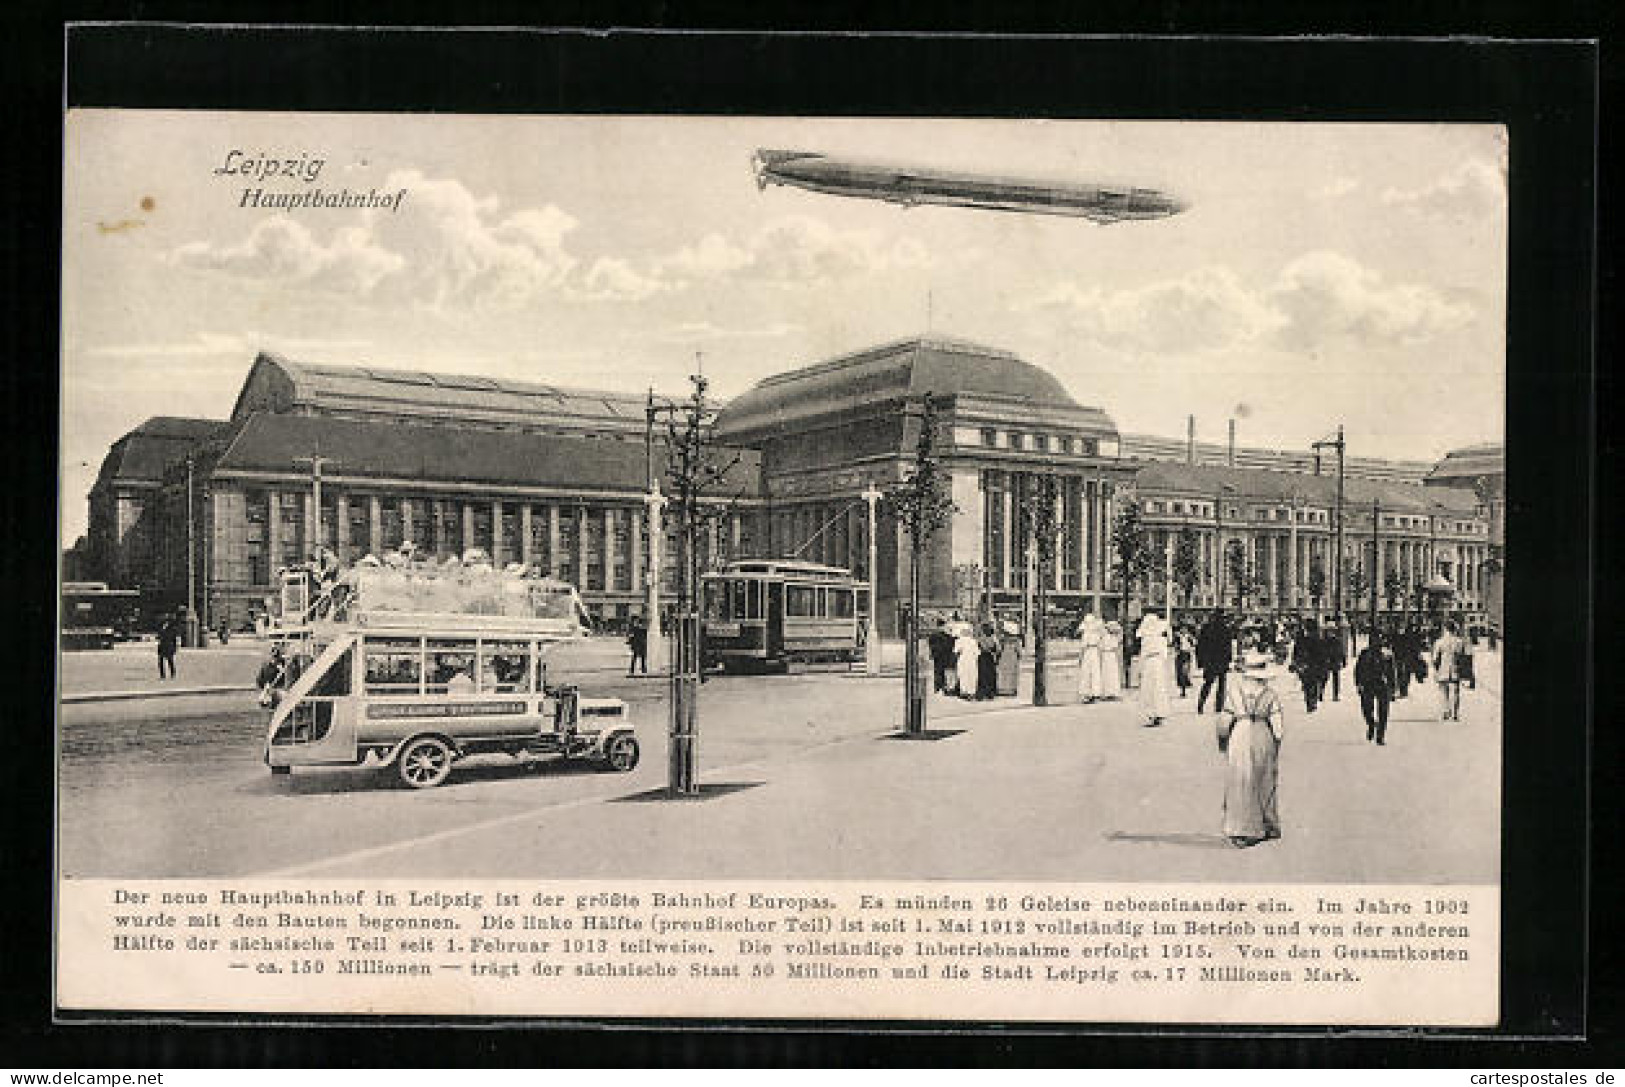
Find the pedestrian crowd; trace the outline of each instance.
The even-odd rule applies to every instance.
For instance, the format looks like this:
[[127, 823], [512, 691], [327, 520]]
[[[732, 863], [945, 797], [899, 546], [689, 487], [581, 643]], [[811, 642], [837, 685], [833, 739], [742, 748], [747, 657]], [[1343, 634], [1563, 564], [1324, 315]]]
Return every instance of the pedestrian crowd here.
[[[1223, 831], [1230, 843], [1245, 848], [1282, 837], [1277, 800], [1280, 749], [1285, 735], [1285, 708], [1277, 683], [1287, 674], [1296, 676], [1307, 714], [1315, 713], [1325, 701], [1340, 702], [1344, 676], [1354, 647], [1353, 681], [1369, 743], [1386, 746], [1390, 707], [1431, 676], [1438, 689], [1440, 720], [1460, 720], [1461, 686], [1475, 686], [1472, 646], [1453, 619], [1428, 625], [1404, 618], [1356, 629], [1340, 619], [1323, 623], [1311, 618], [1247, 617], [1236, 622], [1217, 608], [1200, 621], [1171, 623], [1157, 612], [1148, 612], [1127, 630], [1119, 621], [1086, 613], [1076, 631], [1079, 647], [1079, 696], [1084, 705], [1122, 700], [1128, 661], [1138, 678], [1138, 705], [1145, 727], [1158, 728], [1170, 717], [1173, 698], [1185, 699], [1196, 688], [1196, 714], [1215, 713], [1215, 736], [1226, 765]], [[1019, 627], [985, 622], [979, 628], [956, 615], [938, 618], [927, 640], [935, 692], [976, 701], [1014, 694], [1021, 651]]]

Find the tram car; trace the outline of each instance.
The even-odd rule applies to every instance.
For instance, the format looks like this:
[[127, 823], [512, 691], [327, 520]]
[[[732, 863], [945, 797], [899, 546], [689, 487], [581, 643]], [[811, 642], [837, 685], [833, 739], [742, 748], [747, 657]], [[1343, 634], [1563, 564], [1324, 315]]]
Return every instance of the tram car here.
[[702, 665], [733, 671], [787, 666], [793, 662], [855, 662], [862, 657], [868, 623], [863, 613], [868, 584], [854, 578], [848, 569], [794, 560], [739, 560], [702, 579]]

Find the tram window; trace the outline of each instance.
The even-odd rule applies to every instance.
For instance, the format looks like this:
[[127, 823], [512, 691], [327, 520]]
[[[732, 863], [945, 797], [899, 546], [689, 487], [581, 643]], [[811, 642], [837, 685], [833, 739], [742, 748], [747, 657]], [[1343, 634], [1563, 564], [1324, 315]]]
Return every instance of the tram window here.
[[483, 642], [480, 651], [479, 689], [481, 693], [529, 693], [530, 657], [530, 644], [525, 642], [493, 642]]
[[726, 608], [726, 600], [727, 582], [712, 580], [704, 583], [704, 617], [708, 619], [723, 619]]
[[810, 617], [815, 615], [817, 604], [816, 591], [813, 587], [792, 585], [786, 587], [786, 615], [793, 617]]
[[427, 693], [472, 693], [475, 689], [475, 648], [472, 640], [437, 640], [429, 641], [427, 649], [426, 688]]
[[829, 590], [821, 588], [818, 591], [818, 609], [817, 614], [821, 617], [827, 617], [831, 615], [831, 610], [829, 598]]
[[855, 593], [851, 590], [839, 589], [831, 591], [832, 610], [830, 614], [835, 618], [848, 619], [853, 618], [855, 614]]
[[747, 606], [745, 618], [752, 619], [760, 619], [764, 616], [762, 601], [762, 582], [751, 580], [746, 583], [747, 594], [746, 598]]
[[348, 695], [351, 691], [351, 672], [354, 650], [350, 649], [342, 654], [313, 686], [310, 693], [317, 697], [332, 697]]
[[729, 595], [728, 618], [737, 620], [745, 617], [747, 612], [747, 582], [741, 581], [731, 581]]
[[420, 692], [422, 665], [422, 645], [418, 639], [380, 639], [368, 641], [366, 645], [366, 690], [368, 694], [416, 694]]

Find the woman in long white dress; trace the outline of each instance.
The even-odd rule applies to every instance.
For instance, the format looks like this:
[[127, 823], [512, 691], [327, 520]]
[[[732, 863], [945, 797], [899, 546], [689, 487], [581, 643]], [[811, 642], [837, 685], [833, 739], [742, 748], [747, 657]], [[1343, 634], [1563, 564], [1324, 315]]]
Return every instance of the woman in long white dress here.
[[1229, 687], [1224, 710], [1219, 717], [1217, 739], [1227, 760], [1223, 824], [1223, 833], [1236, 846], [1245, 847], [1280, 838], [1282, 833], [1277, 803], [1279, 751], [1284, 734], [1284, 717], [1279, 697], [1269, 684], [1272, 670], [1268, 654], [1250, 651], [1245, 658], [1240, 680]]
[[1105, 623], [1101, 646], [1102, 698], [1115, 700], [1121, 696], [1123, 679], [1122, 650], [1122, 628], [1115, 619]]
[[1159, 727], [1170, 713], [1169, 679], [1168, 675], [1169, 657], [1169, 643], [1167, 627], [1161, 616], [1154, 612], [1149, 612], [1142, 618], [1138, 633], [1140, 645], [1140, 695], [1143, 708], [1148, 720], [1148, 727]]
[[977, 690], [979, 674], [979, 660], [981, 648], [969, 624], [961, 624], [955, 632], [954, 646], [959, 697], [966, 699], [974, 698]]
[[1081, 646], [1079, 688], [1080, 698], [1086, 705], [1104, 696], [1102, 676], [1102, 644], [1104, 633], [1103, 625], [1097, 615], [1092, 612], [1085, 615], [1078, 630]]

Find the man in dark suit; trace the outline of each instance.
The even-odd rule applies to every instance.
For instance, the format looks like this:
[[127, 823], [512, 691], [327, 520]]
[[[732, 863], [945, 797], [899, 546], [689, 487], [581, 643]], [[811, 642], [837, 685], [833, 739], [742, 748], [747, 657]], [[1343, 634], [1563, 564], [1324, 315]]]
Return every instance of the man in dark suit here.
[[1360, 697], [1362, 714], [1367, 725], [1367, 740], [1384, 746], [1390, 706], [1397, 678], [1395, 658], [1381, 633], [1373, 632], [1368, 644], [1357, 656], [1354, 672], [1354, 681]]
[[1325, 681], [1324, 645], [1315, 621], [1308, 619], [1293, 645], [1293, 669], [1299, 676], [1307, 713], [1315, 712]]
[[1338, 701], [1340, 694], [1340, 676], [1347, 663], [1347, 651], [1341, 624], [1334, 622], [1325, 629], [1323, 641], [1323, 657], [1325, 668], [1322, 684], [1322, 698], [1324, 696], [1325, 681], [1330, 679], [1331, 701]]
[[179, 623], [171, 616], [166, 616], [159, 629], [157, 639], [157, 648], [159, 667], [159, 679], [175, 678], [176, 672], [175, 660], [180, 638]]
[[647, 675], [647, 656], [648, 628], [641, 616], [634, 615], [632, 619], [627, 641], [630, 653], [630, 657], [627, 674], [630, 678], [641, 669], [641, 674]]
[[927, 643], [933, 671], [933, 690], [940, 693], [946, 690], [948, 681], [947, 677], [955, 665], [953, 636], [948, 633], [945, 620], [939, 617], [934, 628], [927, 638]]
[[1198, 714], [1203, 712], [1209, 692], [1217, 685], [1215, 712], [1223, 711], [1225, 705], [1226, 679], [1232, 657], [1232, 635], [1221, 610], [1215, 609], [1199, 632], [1196, 649], [1196, 661], [1203, 674], [1203, 681], [1198, 700]]

